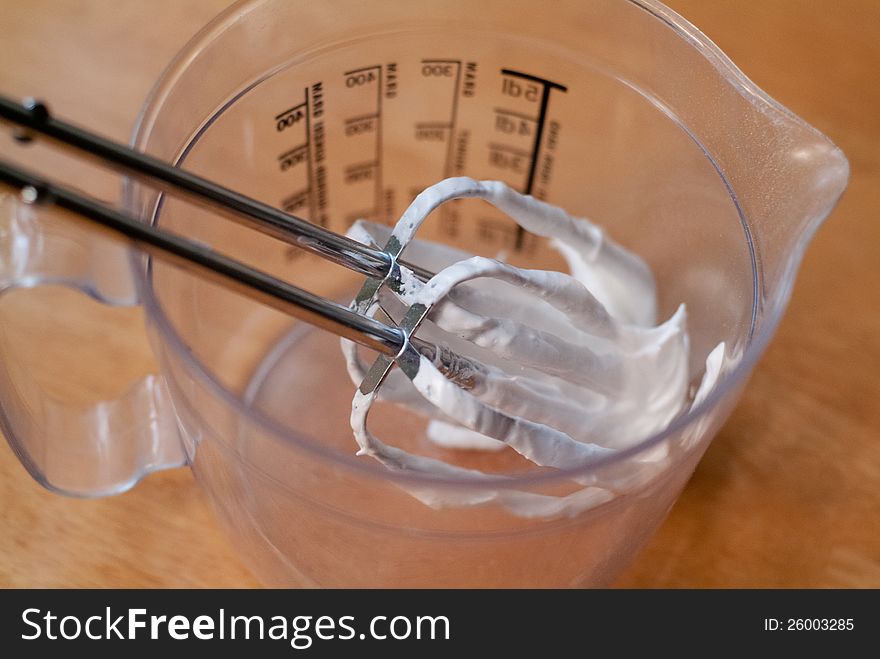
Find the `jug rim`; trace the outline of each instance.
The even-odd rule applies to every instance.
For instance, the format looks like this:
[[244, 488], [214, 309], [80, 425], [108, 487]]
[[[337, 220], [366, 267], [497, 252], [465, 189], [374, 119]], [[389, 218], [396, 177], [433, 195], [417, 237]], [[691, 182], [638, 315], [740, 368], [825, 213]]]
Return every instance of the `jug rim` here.
[[[803, 255], [815, 232], [839, 200], [839, 195], [797, 241], [781, 278], [782, 288], [762, 314], [762, 323], [751, 335], [738, 361], [728, 370], [721, 373], [718, 381], [705, 398], [677, 417], [661, 431], [646, 437], [632, 446], [569, 469], [557, 469], [550, 473], [509, 475], [502, 486], [489, 475], [466, 478], [393, 472], [376, 462], [366, 460], [328, 448], [315, 438], [284, 425], [269, 415], [247, 405], [242, 397], [221, 383], [206, 364], [193, 354], [162, 309], [150, 283], [149, 268], [144, 266], [135, 250], [131, 251], [131, 263], [147, 316], [182, 363], [202, 380], [209, 390], [237, 413], [264, 429], [275, 438], [322, 459], [365, 476], [387, 481], [443, 487], [460, 487], [465, 482], [469, 489], [508, 489], [546, 484], [567, 480], [617, 464], [649, 451], [698, 422], [720, 404], [726, 396], [747, 378], [774, 335], [788, 302]], [[130, 145], [143, 151], [166, 97], [189, 62], [204, 47], [243, 15], [268, 0], [237, 0], [208, 23], [188, 41], [167, 66], [147, 96], [133, 128]], [[656, 0], [623, 0], [651, 14], [695, 48], [739, 91], [785, 115], [787, 119], [810, 131], [839, 150], [828, 137], [770, 96], [746, 76], [718, 46], [686, 19]]]

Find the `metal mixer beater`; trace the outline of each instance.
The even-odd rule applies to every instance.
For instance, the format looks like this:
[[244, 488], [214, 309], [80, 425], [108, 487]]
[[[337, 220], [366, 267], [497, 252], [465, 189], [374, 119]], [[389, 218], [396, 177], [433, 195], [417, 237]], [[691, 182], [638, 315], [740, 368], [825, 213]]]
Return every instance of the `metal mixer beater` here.
[[[341, 337], [348, 370], [358, 389], [352, 406], [352, 427], [362, 454], [372, 455], [389, 469], [482, 478], [488, 475], [406, 452], [383, 443], [367, 430], [367, 413], [380, 396], [447, 428], [505, 444], [539, 466], [569, 469], [601, 458], [665, 427], [688, 404], [687, 339], [683, 306], [666, 322], [655, 327], [656, 304], [653, 277], [644, 261], [611, 240], [598, 226], [497, 182], [450, 178], [418, 195], [390, 233], [385, 227], [357, 221], [346, 237], [51, 116], [44, 104], [30, 100], [20, 104], [0, 96], [0, 120], [13, 124], [19, 142], [42, 138], [217, 212], [221, 216], [365, 275], [366, 281], [350, 307], [322, 298], [185, 237], [142, 222], [85, 195], [0, 160], [0, 182], [19, 190], [25, 204], [50, 204], [137, 244], [141, 249]], [[516, 268], [499, 260], [474, 257], [415, 239], [419, 227], [437, 206], [458, 198], [480, 198], [493, 204], [525, 230], [552, 240], [567, 259], [573, 274]], [[553, 515], [612, 495], [615, 486], [586, 478], [578, 481], [585, 489], [560, 497], [504, 492], [502, 504], [524, 516]], [[410, 492], [430, 506], [471, 505], [503, 496], [488, 489], [476, 494], [463, 490], [453, 497], [424, 486]], [[380, 353], [370, 367], [361, 359], [358, 345]], [[716, 368], [696, 396], [704, 396], [718, 374]], [[411, 253], [427, 256], [408, 262], [401, 258], [412, 242]]]

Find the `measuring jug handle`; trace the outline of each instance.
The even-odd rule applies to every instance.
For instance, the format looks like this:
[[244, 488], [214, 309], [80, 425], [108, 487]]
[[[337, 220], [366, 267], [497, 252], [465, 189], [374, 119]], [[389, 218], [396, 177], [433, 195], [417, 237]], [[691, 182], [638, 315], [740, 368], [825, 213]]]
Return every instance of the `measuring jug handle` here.
[[[10, 312], [3, 293], [47, 284], [68, 286], [110, 306], [131, 306], [139, 304], [126, 246], [94, 234], [78, 224], [53, 215], [52, 209], [28, 205], [16, 194], [7, 194], [0, 188], [0, 428], [19, 459], [36, 480], [50, 490], [73, 496], [94, 497], [124, 492], [150, 472], [188, 464], [190, 454], [185, 448], [163, 376], [150, 374], [132, 385], [121, 398], [81, 407], [48, 395], [33, 377], [34, 368], [11, 349], [3, 330]], [[91, 362], [81, 364], [89, 369]]]

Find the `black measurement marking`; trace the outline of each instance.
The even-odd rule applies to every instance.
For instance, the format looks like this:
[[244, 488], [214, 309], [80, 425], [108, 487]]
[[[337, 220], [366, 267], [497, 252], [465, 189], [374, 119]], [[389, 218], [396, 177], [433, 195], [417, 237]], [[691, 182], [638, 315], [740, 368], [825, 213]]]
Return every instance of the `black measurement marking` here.
[[496, 113], [494, 131], [508, 135], [526, 136], [530, 137], [534, 135], [536, 119], [529, 120], [500, 113]]
[[381, 65], [371, 65], [347, 71], [342, 75], [347, 76], [375, 69], [379, 69]]
[[[567, 93], [567, 87], [558, 83], [533, 75], [509, 69], [500, 69], [503, 75], [521, 78], [538, 83], [542, 86], [537, 122], [536, 132], [532, 150], [530, 163], [524, 190], [524, 194], [532, 194], [534, 185], [537, 165], [547, 114], [551, 90], [556, 89]], [[519, 250], [522, 248], [525, 236], [525, 231], [522, 227], [518, 227], [515, 245], [515, 249]]]
[[310, 195], [310, 188], [306, 188], [291, 195], [282, 200], [281, 206], [284, 211], [290, 213], [294, 213], [308, 204]]
[[308, 107], [304, 111], [303, 108], [307, 104], [300, 104], [279, 115], [276, 116], [276, 131], [280, 133], [294, 125], [301, 120], [305, 118], [305, 115], [308, 111]]
[[328, 219], [326, 211], [327, 203], [327, 177], [324, 162], [326, 155], [324, 122], [323, 83], [319, 81], [312, 84], [310, 92], [307, 96], [310, 110], [311, 132], [309, 137], [311, 148], [310, 162], [312, 166], [313, 177], [310, 182], [310, 198], [313, 210], [315, 214], [310, 220], [326, 228], [328, 224]]
[[458, 131], [455, 140], [455, 147], [452, 172], [459, 174], [464, 172], [468, 154], [468, 146], [470, 138], [470, 131], [465, 129]]
[[290, 114], [295, 112], [295, 111], [307, 106], [307, 102], [303, 102], [286, 110], [283, 112], [275, 116], [275, 120], [279, 120]]
[[279, 165], [282, 172], [286, 171], [291, 168], [307, 160], [308, 156], [308, 143], [304, 143], [278, 156]]
[[371, 113], [348, 118], [344, 120], [345, 124], [357, 123], [362, 121], [366, 121], [380, 117], [378, 113]]
[[304, 150], [308, 143], [303, 143], [285, 152], [278, 156], [278, 160], [282, 160], [287, 157], [294, 154], [299, 151]]
[[345, 120], [345, 136], [350, 137], [360, 135], [372, 132], [378, 128], [378, 119], [375, 117], [361, 117], [355, 121]]
[[503, 74], [530, 80], [552, 88], [558, 89], [564, 92], [567, 92], [567, 87], [561, 84], [540, 77], [509, 69], [501, 69], [501, 73]]
[[[386, 220], [382, 216], [383, 200], [383, 187], [381, 162], [383, 162], [383, 154], [382, 143], [383, 139], [382, 128], [382, 123], [381, 119], [377, 119], [376, 138], [376, 166], [375, 209], [376, 219]], [[377, 87], [377, 109], [376, 113], [381, 118], [382, 111], [383, 83], [382, 66], [377, 66], [379, 77]]]
[[477, 62], [467, 62], [465, 68], [464, 74], [465, 73], [461, 91], [463, 96], [469, 98], [475, 95], [476, 90]]
[[384, 90], [384, 94], [387, 99], [392, 99], [397, 97], [397, 62], [390, 62], [385, 65], [386, 81], [386, 89]]
[[526, 121], [533, 122], [537, 122], [538, 118], [529, 116], [525, 114], [512, 111], [501, 108], [494, 108], [494, 112], [498, 114], [513, 116]]
[[462, 66], [460, 60], [456, 60], [456, 73], [450, 127], [449, 140], [444, 171], [445, 177], [451, 177], [452, 171], [455, 137], [455, 128], [457, 120], [459, 95], [460, 95], [461, 73]]
[[[306, 168], [305, 176], [306, 180], [306, 187], [281, 200], [280, 206], [285, 212], [294, 213], [308, 207], [308, 220], [313, 222], [318, 221], [315, 194], [314, 196], [315, 164], [315, 158], [312, 131], [310, 89], [305, 87], [303, 93], [304, 101], [275, 116], [277, 132], [281, 132], [302, 120], [304, 123], [305, 141], [277, 156], [281, 172], [285, 172], [298, 165], [304, 164]], [[320, 83], [316, 83], [316, 88], [320, 89]]]
[[352, 164], [345, 167], [345, 171], [351, 171], [369, 168], [374, 168], [378, 166], [378, 162], [371, 160]]
[[375, 179], [378, 175], [379, 167], [378, 163], [374, 161], [370, 161], [346, 166], [344, 170], [345, 182], [350, 184], [366, 180]]
[[[416, 135], [426, 139], [448, 139], [447, 150], [444, 163], [443, 172], [444, 177], [449, 177], [452, 173], [455, 139], [461, 81], [462, 63], [461, 59], [441, 58], [427, 58], [420, 60], [422, 67], [422, 75], [428, 77], [452, 77], [451, 66], [455, 67], [452, 103], [449, 122], [424, 122], [416, 124]], [[427, 128], [443, 128], [449, 130], [448, 135], [429, 134], [423, 130]], [[435, 66], [434, 65], [445, 65], [451, 65], [450, 68]], [[421, 134], [418, 129], [422, 129]]]
[[389, 223], [392, 216], [395, 205], [396, 194], [394, 188], [386, 188], [384, 192], [382, 213], [387, 222]]
[[[453, 78], [452, 68], [454, 67], [454, 75], [452, 102], [449, 122], [421, 122], [416, 124], [416, 139], [435, 141], [447, 140], [446, 152], [443, 167], [443, 177], [447, 178], [453, 175], [455, 162], [455, 152], [457, 141], [457, 127], [459, 100], [461, 93], [462, 63], [461, 59], [441, 58], [428, 58], [420, 60], [422, 77], [445, 78]], [[454, 212], [451, 206], [447, 205], [441, 211], [442, 223], [448, 227], [451, 223]]]
[[315, 195], [311, 194], [314, 179], [313, 170], [314, 160], [312, 154], [312, 138], [311, 134], [309, 104], [310, 97], [309, 88], [305, 86], [304, 90], [305, 104], [305, 124], [307, 157], [307, 195], [309, 206], [309, 220], [315, 222], [318, 216], [315, 205]]
[[529, 157], [531, 156], [532, 152], [527, 150], [521, 149], [511, 146], [495, 143], [490, 143], [489, 146], [491, 150], [495, 151], [499, 151], [508, 152], [518, 156]]
[[419, 122], [415, 124], [415, 139], [425, 141], [444, 141], [447, 137], [447, 131], [453, 126], [447, 122]]
[[346, 183], [374, 180], [374, 211], [368, 215], [377, 219], [381, 216], [384, 198], [382, 176], [382, 121], [383, 65], [371, 65], [344, 71], [345, 86], [350, 89], [375, 83], [377, 87], [375, 112], [349, 117], [344, 120], [346, 137], [375, 132], [375, 160], [368, 163], [358, 163], [344, 167], [344, 179]]

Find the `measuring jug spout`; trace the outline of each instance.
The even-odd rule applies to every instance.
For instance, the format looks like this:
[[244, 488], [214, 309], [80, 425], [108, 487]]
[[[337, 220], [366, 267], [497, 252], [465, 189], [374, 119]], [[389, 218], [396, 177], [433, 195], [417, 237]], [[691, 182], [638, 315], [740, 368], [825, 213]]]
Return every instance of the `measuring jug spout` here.
[[849, 163], [842, 151], [829, 141], [822, 140], [812, 144], [803, 145], [793, 149], [792, 157], [812, 168], [812, 177], [806, 177], [804, 184], [804, 194], [807, 202], [804, 218], [793, 227], [797, 240], [808, 240], [828, 215], [844, 191], [849, 177]]
[[[815, 233], [836, 205], [848, 182], [849, 164], [842, 151], [824, 135], [770, 100], [761, 98], [756, 101], [755, 117], [745, 117], [744, 121], [759, 129], [764, 135], [757, 139], [746, 131], [742, 139], [758, 147], [749, 159], [739, 159], [728, 178], [752, 240], [757, 272], [767, 299], [784, 302], [804, 253]], [[736, 140], [731, 140], [731, 151], [737, 148]]]
[[849, 175], [849, 164], [842, 151], [823, 135], [817, 133], [810, 136], [815, 139], [793, 143], [787, 153], [787, 165], [790, 170], [790, 189], [780, 191], [782, 203], [790, 205], [789, 212], [779, 217], [789, 233], [791, 251], [795, 252], [800, 244], [808, 242], [835, 205], [845, 189]]
[[[34, 360], [50, 360], [56, 346], [39, 347], [52, 340], [51, 328], [36, 326], [27, 328], [28, 346], [25, 350], [9, 341], [8, 332], [0, 332], [0, 429], [28, 472], [47, 489], [72, 496], [95, 497], [124, 492], [152, 471], [187, 464], [193, 452], [184, 447], [164, 377], [150, 374], [133, 384], [120, 398], [83, 406], [45, 392], [35, 375], [45, 367]], [[22, 325], [30, 300], [27, 295], [12, 297], [4, 293], [47, 285], [70, 287], [110, 306], [132, 306], [138, 302], [126, 246], [106, 240], [66, 218], [55, 216], [61, 211], [40, 207], [25, 191], [21, 197], [0, 190], [0, 330]], [[83, 369], [95, 369], [98, 365], [79, 359]], [[65, 348], [75, 353], [81, 346], [71, 345]]]

